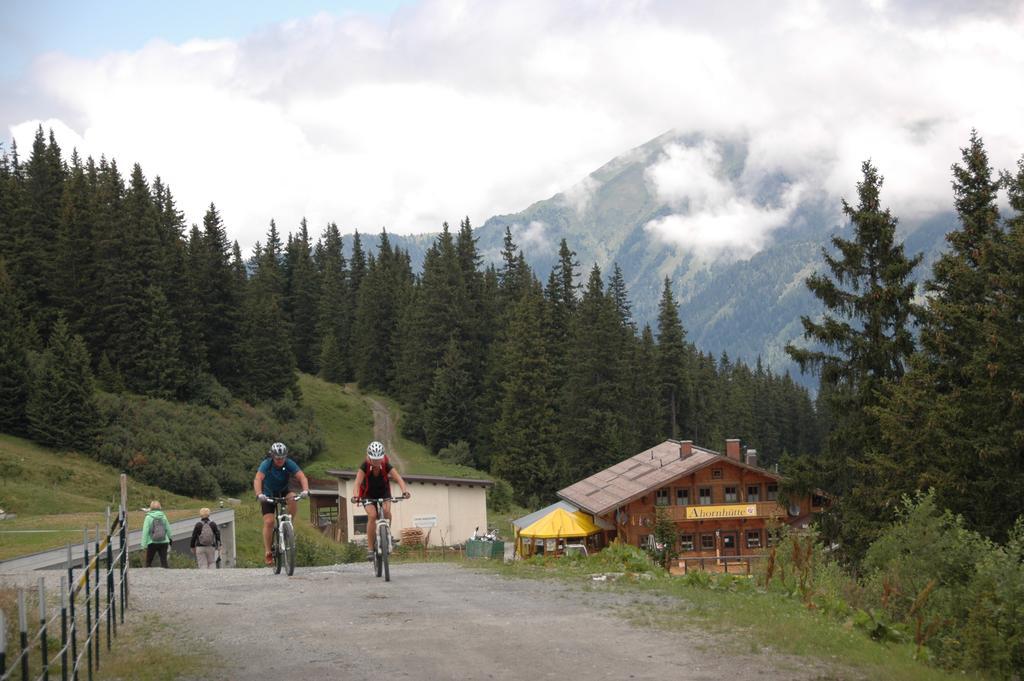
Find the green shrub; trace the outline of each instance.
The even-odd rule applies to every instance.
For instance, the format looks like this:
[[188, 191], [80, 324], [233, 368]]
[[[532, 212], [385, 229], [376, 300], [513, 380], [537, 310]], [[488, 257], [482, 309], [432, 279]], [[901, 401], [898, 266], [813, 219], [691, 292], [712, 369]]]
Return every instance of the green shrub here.
[[864, 565], [871, 570], [865, 582], [866, 595], [893, 621], [902, 624], [912, 636], [922, 658], [929, 659], [944, 667], [985, 671], [1003, 678], [1012, 678], [1024, 665], [1024, 520], [1018, 522], [1006, 546], [999, 546], [977, 533], [966, 528], [962, 518], [938, 507], [932, 493], [904, 499], [898, 521], [888, 528], [869, 550]]
[[511, 510], [513, 502], [513, 491], [511, 485], [506, 481], [499, 478], [495, 478], [493, 487], [488, 490], [487, 495], [487, 504], [490, 511], [494, 513], [504, 513]]
[[326, 538], [300, 531], [296, 537], [296, 566], [322, 566], [365, 561], [366, 557], [366, 549], [351, 542], [339, 543]]
[[[141, 481], [175, 492], [199, 498], [213, 498], [223, 493], [238, 493], [250, 487], [257, 466], [262, 462], [270, 442], [282, 441], [288, 445], [290, 454], [299, 464], [310, 460], [322, 451], [324, 443], [310, 409], [281, 401], [269, 406], [254, 406], [236, 400], [219, 409], [138, 396], [100, 393], [98, 401], [104, 424], [96, 453], [99, 460], [129, 473]], [[287, 421], [278, 420], [274, 414], [293, 417]]]

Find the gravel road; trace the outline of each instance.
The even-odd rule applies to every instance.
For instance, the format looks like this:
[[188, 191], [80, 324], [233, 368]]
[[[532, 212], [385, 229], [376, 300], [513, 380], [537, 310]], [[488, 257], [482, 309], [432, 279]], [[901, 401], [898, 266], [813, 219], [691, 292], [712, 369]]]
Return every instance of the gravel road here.
[[270, 569], [242, 569], [213, 571], [142, 569], [132, 571], [132, 608], [157, 614], [175, 627], [178, 645], [189, 646], [191, 636], [212, 643], [224, 665], [210, 679], [415, 679], [444, 681], [458, 679], [668, 679], [682, 680], [825, 679], [841, 678], [818, 662], [759, 651], [734, 640], [722, 642], [698, 631], [670, 632], [632, 625], [620, 613], [637, 610], [653, 596], [608, 589], [606, 585], [576, 585], [557, 582], [507, 578], [449, 564], [395, 564], [390, 584], [372, 576], [370, 563], [297, 570], [295, 576], [273, 575]]

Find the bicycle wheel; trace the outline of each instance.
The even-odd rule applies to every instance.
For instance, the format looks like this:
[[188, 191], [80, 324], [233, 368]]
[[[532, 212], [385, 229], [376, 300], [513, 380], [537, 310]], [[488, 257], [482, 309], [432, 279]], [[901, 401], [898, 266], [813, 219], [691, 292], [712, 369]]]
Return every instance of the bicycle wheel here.
[[390, 582], [389, 559], [391, 538], [390, 535], [390, 530], [385, 525], [381, 533], [381, 559], [383, 570], [384, 578], [386, 582]]
[[294, 529], [290, 522], [282, 525], [284, 561], [287, 575], [292, 576], [294, 572], [295, 564], [295, 542]]
[[278, 528], [275, 527], [272, 540], [272, 548], [274, 564], [274, 574], [278, 574], [281, 572], [282, 564], [282, 555], [280, 543], [280, 537]]
[[380, 577], [382, 573], [382, 565], [380, 548], [379, 537], [379, 532], [378, 534], [378, 543], [373, 552], [373, 556], [374, 572], [376, 577]]

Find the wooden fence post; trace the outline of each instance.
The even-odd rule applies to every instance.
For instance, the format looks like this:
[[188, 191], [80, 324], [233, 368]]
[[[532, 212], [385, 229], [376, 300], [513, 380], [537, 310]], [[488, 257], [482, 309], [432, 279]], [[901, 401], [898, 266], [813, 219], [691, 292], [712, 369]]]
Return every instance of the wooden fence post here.
[[62, 681], [68, 681], [68, 623], [67, 600], [67, 587], [66, 578], [62, 576], [60, 582], [61, 602], [60, 606], [61, 610], [61, 640], [62, 650], [61, 654], [62, 664], [62, 673], [61, 675]]
[[22, 676], [24, 681], [28, 681], [29, 677], [28, 647], [27, 626], [27, 616], [25, 608], [25, 593], [24, 589], [19, 588], [18, 593], [18, 603], [21, 653], [21, 662]]
[[48, 643], [47, 638], [47, 628], [45, 590], [45, 582], [43, 577], [40, 577], [38, 581], [39, 606], [40, 626], [41, 650], [42, 675], [43, 681], [49, 681]]

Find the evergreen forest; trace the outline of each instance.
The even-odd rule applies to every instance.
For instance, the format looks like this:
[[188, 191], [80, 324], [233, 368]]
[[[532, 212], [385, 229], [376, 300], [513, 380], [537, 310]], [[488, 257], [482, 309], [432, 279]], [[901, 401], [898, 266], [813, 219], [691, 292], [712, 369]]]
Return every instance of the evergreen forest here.
[[[671, 436], [719, 448], [727, 437], [741, 437], [771, 465], [785, 453], [818, 454], [822, 437], [811, 396], [788, 377], [701, 352], [690, 343], [666, 278], [657, 329], [636, 327], [620, 269], [583, 271], [568, 243], [562, 242], [557, 266], [550, 273], [535, 273], [507, 232], [501, 263], [484, 266], [468, 217], [453, 231], [446, 223], [426, 254], [421, 272], [412, 271], [409, 254], [392, 245], [385, 231], [371, 243], [357, 232], [346, 250], [337, 224], [327, 224], [316, 237], [303, 219], [285, 236], [271, 219], [264, 238], [244, 255], [212, 202], [199, 224], [189, 225], [161, 177], [148, 178], [137, 164], [125, 178], [115, 160], [70, 157], [40, 128], [25, 159], [14, 144], [0, 159], [0, 339], [4, 355], [0, 387], [1, 429], [53, 446], [89, 452], [129, 469], [145, 465], [150, 483], [174, 474], [147, 452], [112, 454], [113, 421], [129, 417], [119, 393], [222, 409], [230, 396], [251, 405], [300, 406], [297, 371], [394, 397], [403, 406], [402, 432], [445, 458], [507, 480], [520, 503], [532, 505], [552, 499], [556, 490]], [[246, 486], [241, 475], [209, 469], [204, 491], [236, 492]], [[207, 451], [189, 464], [215, 470], [227, 454]], [[299, 439], [299, 457], [315, 454], [316, 442]]]
[[[823, 491], [831, 505], [818, 521], [816, 545], [794, 543], [779, 565], [785, 583], [787, 566], [807, 603], [842, 616], [855, 604], [855, 623], [879, 640], [897, 640], [913, 627], [918, 652], [949, 668], [982, 669], [1008, 679], [1024, 665], [1024, 159], [1012, 170], [992, 168], [981, 136], [973, 131], [951, 173], [951, 191], [958, 218], [944, 252], [918, 289], [920, 258], [896, 239], [898, 219], [884, 204], [882, 171], [867, 160], [853, 194], [841, 203], [850, 227], [822, 248], [826, 268], [805, 280], [826, 313], [802, 317], [803, 337], [786, 348], [799, 367], [820, 380], [815, 397], [788, 376], [695, 348], [666, 277], [655, 328], [635, 323], [623, 271], [582, 264], [564, 239], [551, 272], [535, 272], [507, 228], [500, 262], [484, 264], [468, 217], [454, 230], [444, 223], [416, 273], [408, 255], [383, 231], [371, 242], [355, 231], [348, 249], [333, 222], [314, 236], [303, 218], [285, 236], [271, 219], [263, 239], [244, 255], [212, 202], [199, 223], [189, 225], [165, 182], [135, 166], [125, 178], [115, 160], [69, 157], [40, 127], [28, 154], [0, 150], [0, 430], [58, 449], [80, 451], [170, 491], [209, 497], [246, 490], [253, 466], [271, 440], [284, 439], [299, 462], [315, 457], [324, 445], [299, 389], [300, 372], [394, 398], [402, 407], [401, 429], [442, 458], [508, 483], [518, 504], [534, 509], [554, 499], [557, 490], [671, 437], [716, 449], [735, 436], [784, 475], [786, 495]], [[803, 578], [818, 564], [813, 587]]]
[[[199, 223], [188, 225], [167, 184], [135, 165], [125, 178], [115, 161], [64, 155], [53, 136], [39, 128], [27, 156], [14, 145], [0, 156], [0, 429], [50, 445], [94, 454], [126, 468], [145, 465], [154, 484], [173, 469], [144, 452], [111, 454], [112, 423], [131, 416], [116, 396], [130, 394], [217, 410], [231, 398], [296, 416], [302, 413], [297, 371], [392, 396], [403, 406], [402, 431], [442, 457], [508, 481], [518, 502], [531, 507], [552, 500], [556, 490], [672, 436], [717, 449], [730, 436], [759, 451], [763, 465], [781, 465], [793, 490], [822, 489], [835, 501], [821, 528], [854, 565], [895, 514], [904, 495], [932, 489], [940, 506], [963, 516], [969, 528], [1003, 542], [1024, 510], [1024, 344], [1024, 158], [1015, 171], [992, 169], [980, 136], [974, 132], [952, 172], [952, 192], [960, 222], [921, 292], [911, 277], [920, 260], [895, 240], [897, 217], [883, 206], [881, 172], [867, 161], [854, 199], [842, 204], [853, 230], [824, 248], [828, 271], [812, 274], [806, 284], [828, 311], [822, 318], [803, 318], [805, 340], [787, 349], [801, 367], [820, 376], [818, 396], [761, 366], [710, 356], [689, 342], [669, 280], [665, 279], [656, 328], [636, 326], [621, 269], [585, 268], [564, 239], [551, 272], [534, 272], [507, 229], [500, 263], [484, 265], [468, 217], [454, 230], [443, 224], [418, 273], [384, 230], [371, 242], [356, 231], [347, 250], [333, 222], [314, 237], [304, 218], [285, 236], [271, 219], [264, 238], [244, 255], [212, 202]], [[238, 492], [245, 476], [215, 471], [225, 453], [209, 452], [191, 462], [208, 469], [206, 492]], [[316, 454], [317, 439], [292, 426], [300, 457]], [[1009, 210], [999, 213], [999, 192], [1007, 195]]]

